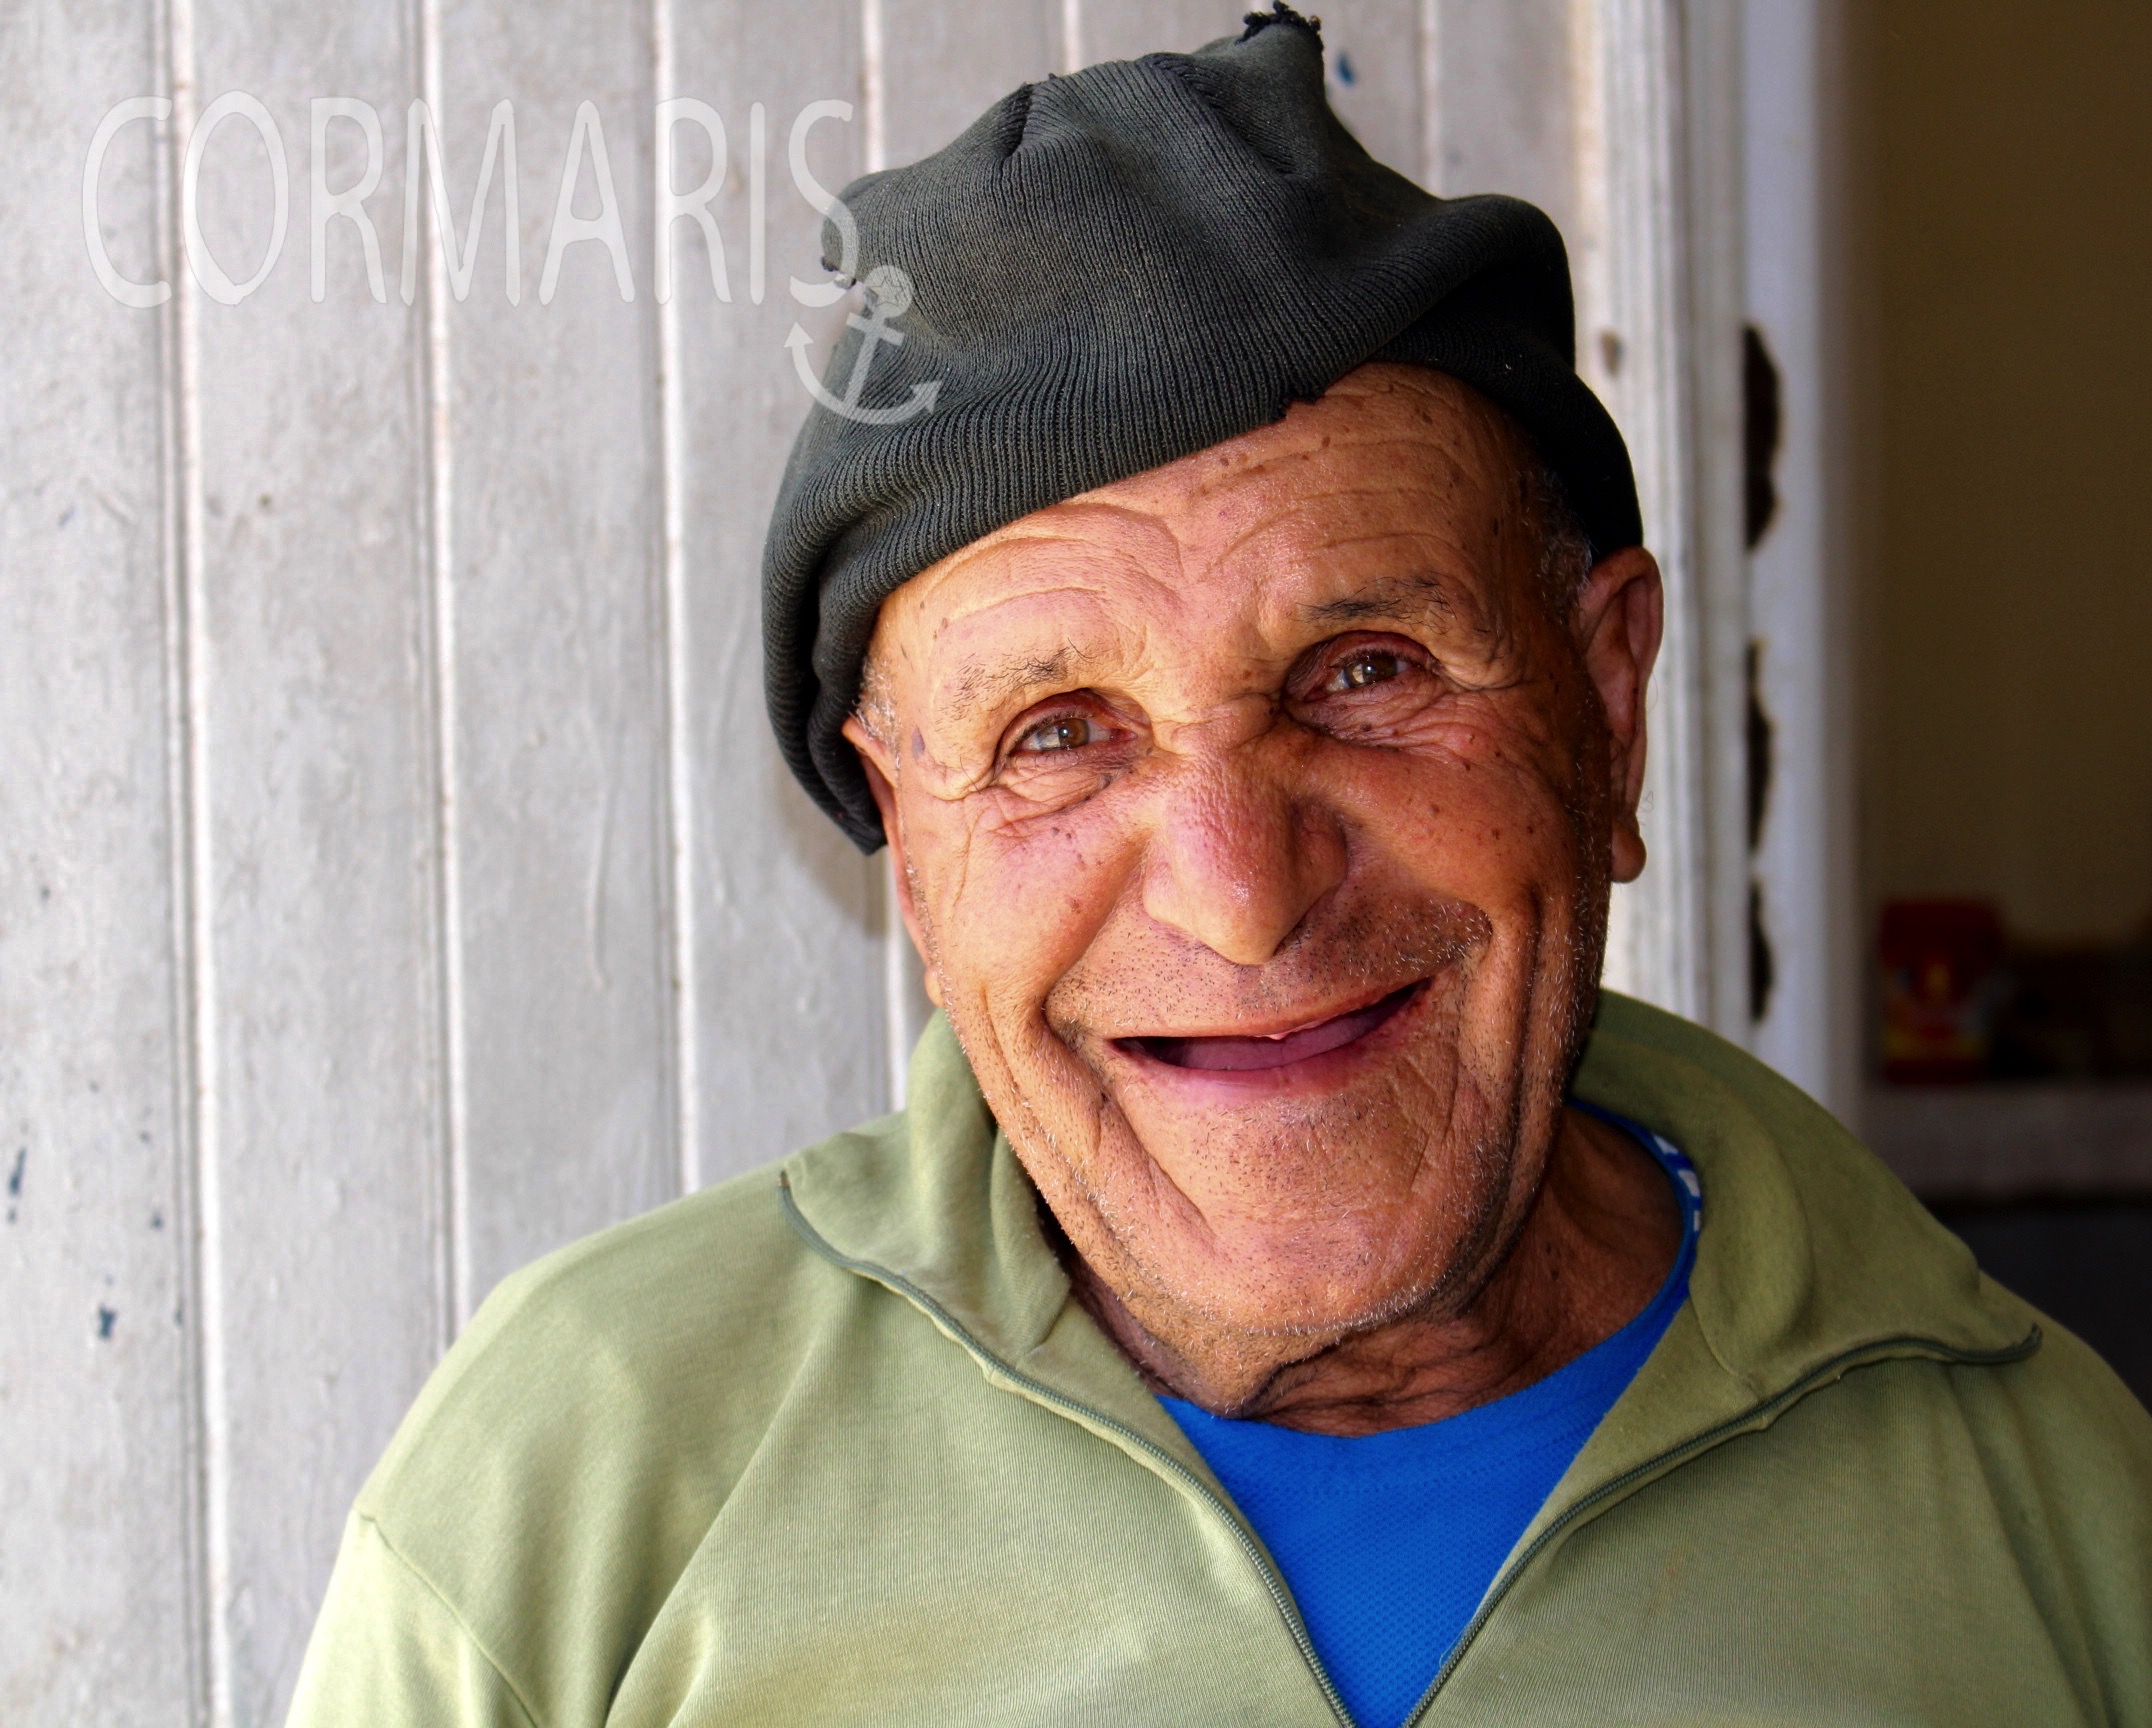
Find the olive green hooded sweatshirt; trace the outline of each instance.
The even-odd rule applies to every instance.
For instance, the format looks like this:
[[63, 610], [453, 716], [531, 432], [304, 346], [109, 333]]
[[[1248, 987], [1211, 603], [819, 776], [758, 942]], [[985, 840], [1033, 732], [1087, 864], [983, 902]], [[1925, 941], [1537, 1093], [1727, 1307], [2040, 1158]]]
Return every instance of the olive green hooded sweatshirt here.
[[[909, 1110], [575, 1245], [504, 1282], [434, 1376], [357, 1502], [296, 1695], [296, 1728], [718, 1725], [1334, 1725], [1347, 1720], [1274, 1564], [1174, 1423], [1078, 1305], [1040, 1228], [1036, 1200], [944, 1023], [934, 1023], [914, 1059]], [[1609, 995], [1576, 1083], [1576, 1095], [1658, 1129], [1694, 1159], [1707, 1202], [1688, 1303], [1514, 1549], [1413, 1719], [1424, 1724], [2152, 1724], [2152, 1420], [2087, 1348], [1977, 1273], [1970, 1255], [1822, 1110], [1769, 1070], [1692, 1025]]]

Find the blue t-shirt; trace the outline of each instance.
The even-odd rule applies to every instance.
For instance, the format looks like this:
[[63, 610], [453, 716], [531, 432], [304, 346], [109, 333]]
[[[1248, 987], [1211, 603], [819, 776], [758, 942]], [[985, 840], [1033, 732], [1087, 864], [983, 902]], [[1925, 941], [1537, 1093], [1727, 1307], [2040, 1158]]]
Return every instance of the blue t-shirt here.
[[1437, 1422], [1357, 1438], [1310, 1434], [1264, 1422], [1222, 1419], [1178, 1398], [1163, 1403], [1270, 1550], [1295, 1598], [1317, 1652], [1359, 1728], [1395, 1728], [1418, 1703], [1517, 1541], [1591, 1434], [1645, 1361], [1685, 1299], [1702, 1208], [1694, 1166], [1671, 1144], [1632, 1123], [1609, 1117], [1655, 1153], [1670, 1174], [1686, 1220], [1682, 1249], [1659, 1292], [1626, 1326], [1561, 1369], [1515, 1393]]

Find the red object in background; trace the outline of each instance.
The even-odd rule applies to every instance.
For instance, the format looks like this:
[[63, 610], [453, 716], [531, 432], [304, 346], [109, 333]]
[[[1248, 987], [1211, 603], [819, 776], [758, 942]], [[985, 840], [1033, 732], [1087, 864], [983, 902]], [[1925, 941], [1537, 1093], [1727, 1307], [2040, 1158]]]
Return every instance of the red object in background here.
[[1996, 908], [1985, 901], [1890, 901], [1883, 910], [1879, 947], [1882, 976], [1883, 1075], [1891, 1081], [1948, 1082], [1978, 1079], [1988, 1071], [2001, 984], [2002, 930]]

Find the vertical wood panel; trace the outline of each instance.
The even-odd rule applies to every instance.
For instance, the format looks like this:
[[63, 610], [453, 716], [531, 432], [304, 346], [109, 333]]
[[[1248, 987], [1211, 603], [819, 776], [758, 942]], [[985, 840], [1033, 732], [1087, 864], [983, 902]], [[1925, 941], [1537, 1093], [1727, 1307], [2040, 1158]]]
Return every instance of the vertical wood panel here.
[[[1040, 80], [1064, 66], [1068, 18], [1061, 0], [1028, 0], [995, 8], [992, 28], [979, 28], [977, 17], [933, 0], [861, 0], [866, 162], [872, 168], [909, 163], [948, 144], [996, 101], [1024, 82]], [[894, 909], [886, 853], [875, 858], [884, 953], [884, 1025], [887, 1089], [893, 1104], [902, 1104], [904, 1065], [928, 1010], [917, 959]]]
[[1474, 0], [1426, 0], [1431, 30], [1430, 151], [1431, 189], [1446, 197], [1493, 191], [1523, 198], [1545, 209], [1563, 233], [1575, 257], [1584, 228], [1578, 182], [1578, 111], [1570, 0], [1513, 0], [1491, 7]]
[[[428, 812], [414, 791], [424, 784], [420, 500], [424, 442], [414, 394], [414, 318], [398, 299], [372, 301], [356, 230], [341, 222], [327, 234], [325, 302], [308, 295], [309, 99], [354, 96], [394, 117], [408, 92], [411, 45], [393, 8], [307, 9], [227, 2], [193, 17], [193, 70], [202, 108], [232, 89], [253, 94], [275, 115], [291, 163], [293, 206], [286, 254], [260, 291], [237, 306], [195, 296], [200, 490], [188, 500], [198, 585], [208, 951], [199, 955], [214, 1020], [203, 1202], [212, 1667], [218, 1718], [245, 1725], [279, 1720], [345, 1510], [430, 1365], [440, 1330], [435, 1304], [436, 1088]], [[268, 241], [274, 196], [259, 140], [234, 120], [202, 157], [204, 235], [228, 273], [249, 271]], [[326, 146], [330, 186], [348, 185], [363, 167], [357, 126], [343, 124]], [[383, 186], [397, 187], [400, 152], [391, 122]], [[393, 236], [393, 191], [370, 207]]]
[[1850, 1121], [1859, 1105], [1862, 1044], [1860, 965], [1864, 935], [1855, 889], [1851, 647], [1845, 571], [1842, 357], [1832, 340], [1837, 213], [1830, 140], [1841, 134], [1834, 61], [1838, 10], [1831, 0], [1782, 1], [1743, 9], [1746, 306], [1779, 366], [1783, 411], [1776, 518], [1750, 560], [1752, 627], [1761, 648], [1762, 703], [1774, 726], [1773, 771], [1756, 866], [1778, 980], [1755, 1042], [1759, 1055]]
[[1714, 714], [1725, 699], [1726, 604], [1739, 602], [1739, 568], [1726, 569], [1723, 512], [1737, 502], [1727, 488], [1707, 483], [1697, 449], [1705, 401], [1725, 380], [1721, 369], [1700, 389], [1694, 322], [1701, 309], [1717, 316], [1725, 296], [1698, 305], [1695, 248], [1701, 241], [1687, 151], [1689, 65], [1679, 0], [1577, 0], [1572, 105], [1578, 116], [1578, 209], [1572, 250], [1578, 261], [1579, 367], [1621, 424], [1635, 466], [1646, 539], [1666, 574], [1667, 627], [1649, 708], [1649, 763], [1641, 820], [1650, 860], [1640, 881], [1615, 892], [1609, 936], [1606, 981], [1739, 1038], [1746, 1017], [1719, 987], [1740, 927], [1716, 928], [1713, 914], [1738, 904], [1713, 875], [1742, 865], [1718, 843], [1730, 817], [1723, 778], [1734, 757], [1713, 735]]
[[1423, 57], [1422, 24], [1418, 0], [1343, 0], [1343, 4], [1326, 4], [1321, 9], [1329, 91], [1335, 110], [1374, 157], [1412, 180], [1423, 183], [1427, 110], [1422, 88]]
[[[677, 364], [679, 562], [683, 739], [686, 775], [682, 828], [692, 936], [688, 1037], [695, 1080], [696, 1142], [688, 1148], [691, 1179], [713, 1181], [873, 1115], [885, 1107], [881, 1050], [883, 948], [874, 929], [881, 857], [866, 861], [799, 789], [777, 755], [762, 702], [759, 571], [764, 530], [790, 442], [810, 405], [783, 341], [796, 320], [815, 337], [818, 356], [838, 326], [830, 313], [797, 305], [788, 280], [821, 283], [819, 217], [792, 183], [787, 148], [795, 118], [812, 101], [850, 102], [853, 121], [823, 120], [808, 135], [809, 164], [818, 183], [835, 190], [863, 169], [860, 34], [857, 0], [814, 0], [788, 8], [781, 32], [736, 0], [677, 0], [670, 22], [675, 84], [660, 95], [696, 95], [716, 108], [725, 129], [728, 171], [713, 211], [724, 248], [729, 303], [715, 298], [703, 239], [689, 220], [675, 227]], [[760, 303], [751, 281], [755, 223], [752, 108], [762, 105], [765, 250]], [[691, 126], [676, 138], [675, 185], [700, 185], [710, 148]]]
[[1134, 58], [1155, 51], [1188, 52], [1222, 36], [1239, 34], [1247, 7], [1230, 0], [1077, 0], [1072, 10], [1077, 36], [1076, 48], [1082, 64]]
[[[161, 550], [159, 316], [113, 301], [92, 277], [83, 239], [80, 187], [91, 130], [116, 101], [154, 90], [151, 8], [141, 0], [63, 6], [44, 0], [0, 15], [0, 155], [10, 175], [8, 245], [1, 249], [0, 538], [7, 572], [0, 589], [0, 1111], [0, 1722], [176, 1726], [191, 1719], [186, 1362], [177, 1160], [185, 1156], [167, 809]], [[115, 139], [101, 180], [100, 225], [116, 268], [133, 280], [159, 276], [155, 128], [143, 121]]]
[[864, 0], [869, 52], [879, 38], [880, 138], [869, 137], [869, 147], [881, 146], [886, 164], [908, 163], [949, 143], [992, 103], [1025, 82], [1043, 78], [1061, 67], [1062, 10], [1058, 0], [1019, 0], [993, 7], [990, 24], [980, 12], [931, 0]]
[[1702, 618], [1697, 641], [1702, 664], [1699, 761], [1704, 845], [1701, 905], [1707, 988], [1699, 1018], [1736, 1042], [1752, 1044], [1756, 1031], [1749, 1004], [1746, 665], [1750, 625], [1745, 534], [1745, 459], [1741, 358], [1744, 315], [1742, 218], [1741, 19], [1737, 8], [1684, 1], [1679, 10], [1681, 84], [1673, 123], [1687, 213], [1682, 260], [1688, 303], [1675, 343], [1686, 367], [1692, 457], [1695, 581]]
[[[555, 19], [489, 0], [442, 11], [439, 74], [452, 198], [463, 223], [494, 103], [513, 101], [521, 170], [522, 305], [503, 305], [500, 194], [486, 220], [469, 300], [447, 307], [446, 412], [452, 445], [446, 583], [453, 827], [462, 1071], [460, 1122], [467, 1195], [459, 1308], [481, 1297], [500, 1276], [558, 1244], [665, 1200], [677, 1188], [668, 1079], [671, 971], [662, 829], [665, 788], [658, 419], [648, 237], [651, 106], [649, 12], [623, 0]], [[579, 108], [589, 102], [601, 123], [635, 299], [623, 302], [607, 247], [588, 240], [565, 248], [551, 304], [541, 301], [542, 274]], [[601, 209], [594, 155], [580, 159], [575, 213]]]
[[[1198, 44], [1239, 29], [1240, 3], [1037, 0], [991, 10], [910, 0], [810, 0], [774, 16], [744, 0], [611, 0], [572, 19], [485, 4], [284, 9], [260, 0], [35, 0], [0, 17], [0, 138], [19, 199], [0, 271], [5, 584], [0, 586], [0, 937], [0, 1721], [278, 1721], [346, 1506], [469, 1300], [535, 1253], [869, 1113], [919, 1014], [915, 971], [891, 964], [881, 858], [863, 864], [782, 772], [761, 711], [758, 553], [783, 454], [807, 404], [782, 341], [795, 318], [825, 345], [842, 313], [796, 307], [785, 279], [817, 277], [815, 225], [785, 166], [791, 119], [809, 100], [852, 100], [854, 121], [817, 129], [812, 159], [824, 184], [938, 148], [1015, 84], [1077, 62]], [[1684, 606], [1654, 776], [1655, 899], [1627, 903], [1619, 965], [1666, 1001], [1708, 960], [1712, 814], [1729, 738], [1710, 660], [1730, 637], [1713, 579], [1724, 508], [1691, 443], [1723, 435], [1724, 387], [1691, 369], [1685, 309], [1717, 292], [1686, 249], [1724, 240], [1688, 224], [1717, 193], [1679, 154], [1691, 83], [1674, 0], [1354, 0], [1326, 10], [1334, 101], [1374, 153], [1449, 190], [1510, 189], [1548, 206], [1581, 254], [1588, 357], [1638, 449], [1648, 514]], [[284, 256], [262, 290], [229, 308], [187, 286], [163, 313], [120, 308], [94, 286], [80, 248], [81, 153], [110, 103], [154, 88], [169, 57], [179, 128], [160, 175], [146, 124], [114, 146], [102, 207], [116, 264], [150, 277], [188, 113], [233, 88], [265, 101], [283, 132], [291, 196]], [[404, 107], [422, 89], [437, 103], [460, 234], [494, 102], [516, 103], [523, 302], [505, 303], [497, 172], [468, 302], [442, 300], [443, 261], [427, 255], [415, 307], [400, 299]], [[715, 297], [693, 223], [676, 228], [676, 303], [657, 308], [651, 267], [652, 101], [676, 94], [716, 106], [731, 160], [716, 203], [732, 298]], [[380, 113], [384, 175], [371, 201], [389, 300], [372, 300], [356, 231], [330, 224], [325, 304], [308, 294], [309, 98], [357, 96]], [[571, 248], [549, 306], [538, 288], [577, 107], [601, 118], [636, 298], [623, 304], [602, 246]], [[219, 259], [244, 276], [268, 235], [269, 176], [250, 127], [229, 121], [203, 164], [202, 222]], [[763, 295], [752, 297], [751, 104], [765, 105]], [[328, 148], [332, 188], [358, 173], [357, 128], [339, 121]], [[703, 145], [687, 131], [676, 172], [699, 178]]]
[[[1423, 169], [1420, 0], [1345, 0], [1320, 7], [1330, 99], [1336, 111], [1375, 157], [1417, 181]], [[1135, 57], [1154, 51], [1185, 52], [1242, 32], [1249, 7], [1243, 0], [1073, 0], [1068, 12], [1075, 27], [1075, 50], [1082, 63]]]

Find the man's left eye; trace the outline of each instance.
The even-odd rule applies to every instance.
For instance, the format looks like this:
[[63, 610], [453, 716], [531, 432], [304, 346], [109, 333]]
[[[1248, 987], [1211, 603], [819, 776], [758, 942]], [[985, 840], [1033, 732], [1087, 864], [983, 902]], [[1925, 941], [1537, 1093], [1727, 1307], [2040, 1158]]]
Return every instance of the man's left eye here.
[[1336, 663], [1328, 680], [1330, 689], [1341, 692], [1363, 689], [1397, 678], [1402, 668], [1400, 657], [1392, 652], [1370, 649], [1356, 652]]
[[1094, 737], [1094, 728], [1089, 720], [1080, 716], [1060, 716], [1043, 722], [1029, 729], [1018, 741], [1017, 750], [1028, 753], [1050, 753], [1080, 748], [1092, 742]]

